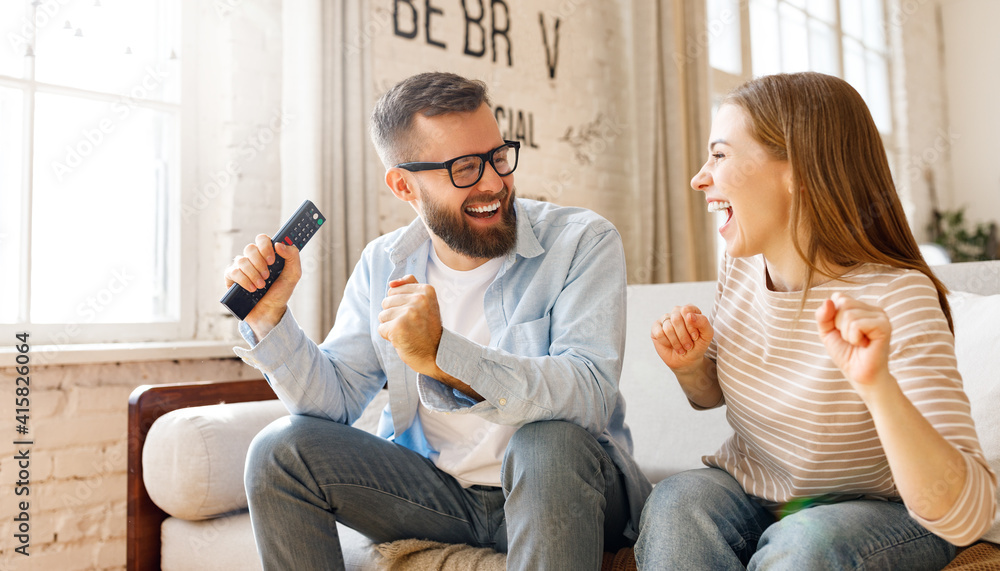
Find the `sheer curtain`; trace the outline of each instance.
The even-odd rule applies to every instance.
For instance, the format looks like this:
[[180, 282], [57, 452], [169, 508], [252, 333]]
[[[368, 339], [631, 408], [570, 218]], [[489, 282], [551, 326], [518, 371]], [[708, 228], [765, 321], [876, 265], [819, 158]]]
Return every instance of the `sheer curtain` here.
[[704, 161], [710, 125], [710, 99], [708, 85], [708, 51], [704, 3], [681, 0], [633, 0], [636, 124], [649, 126], [636, 132], [639, 174], [637, 215], [641, 253], [639, 267], [629, 271], [631, 282], [654, 283], [713, 279], [717, 268], [712, 222], [702, 195], [692, 190], [688, 183]]
[[377, 193], [382, 191], [382, 173], [372, 165], [374, 152], [367, 131], [367, 117], [374, 102], [371, 67], [371, 43], [374, 32], [369, 25], [369, 0], [297, 0], [284, 3], [283, 11], [285, 40], [283, 98], [287, 119], [282, 144], [282, 207], [290, 212], [305, 198], [313, 200], [328, 220], [303, 251], [303, 277], [290, 304], [300, 325], [313, 339], [321, 340], [331, 328], [345, 285], [365, 245], [377, 235]]

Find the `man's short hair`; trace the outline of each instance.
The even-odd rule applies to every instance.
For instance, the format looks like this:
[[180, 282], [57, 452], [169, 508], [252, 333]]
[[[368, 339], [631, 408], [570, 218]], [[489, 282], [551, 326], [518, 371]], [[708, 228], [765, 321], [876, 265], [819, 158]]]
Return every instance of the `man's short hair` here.
[[371, 118], [370, 133], [377, 152], [385, 167], [389, 168], [397, 164], [415, 160], [419, 142], [412, 132], [414, 116], [419, 113], [426, 117], [455, 112], [472, 112], [478, 110], [483, 104], [490, 105], [486, 84], [481, 81], [468, 79], [452, 73], [428, 72], [415, 75], [400, 82], [383, 94], [375, 105]]

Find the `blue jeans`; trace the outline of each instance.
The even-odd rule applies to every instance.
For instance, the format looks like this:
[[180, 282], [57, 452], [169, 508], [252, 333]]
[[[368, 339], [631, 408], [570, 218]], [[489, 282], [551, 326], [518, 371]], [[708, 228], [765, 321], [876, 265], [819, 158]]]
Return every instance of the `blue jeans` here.
[[273, 422], [255, 438], [248, 453], [245, 480], [255, 537], [264, 570], [323, 570], [344, 568], [336, 521], [353, 528], [377, 542], [415, 538], [492, 548], [508, 554], [507, 569], [556, 570], [600, 569], [604, 548], [615, 549], [625, 545], [624, 530], [630, 515], [622, 475], [596, 439], [578, 425], [553, 420], [525, 425], [514, 434], [506, 451], [502, 469], [502, 488], [478, 486], [463, 488], [454, 478], [436, 468], [430, 460], [408, 449], [352, 427], [317, 418], [295, 415]]
[[904, 504], [877, 500], [859, 500], [812, 506], [778, 520], [744, 491], [737, 481], [726, 472], [715, 468], [704, 468], [676, 474], [657, 484], [644, 507], [635, 552], [639, 568], [653, 570], [740, 570], [745, 569], [788, 570], [941, 570], [955, 557], [955, 547], [922, 527], [909, 516]]

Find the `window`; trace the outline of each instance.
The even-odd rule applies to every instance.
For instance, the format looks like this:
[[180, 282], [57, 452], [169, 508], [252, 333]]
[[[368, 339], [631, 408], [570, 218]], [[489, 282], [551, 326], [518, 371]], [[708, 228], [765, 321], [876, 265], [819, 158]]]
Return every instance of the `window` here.
[[181, 2], [169, 0], [88, 0], [82, 3], [59, 0], [10, 0], [0, 3], [0, 31], [5, 42], [0, 47], [0, 256], [8, 270], [0, 281], [0, 327], [30, 330], [36, 343], [163, 340], [181, 333], [180, 227], [181, 183]]
[[707, 0], [707, 13], [709, 32], [709, 58], [712, 69], [712, 89], [717, 99], [747, 79], [780, 72], [817, 71], [844, 78], [864, 97], [880, 130], [885, 135], [892, 133], [892, 119], [889, 84], [889, 58], [885, 30], [885, 8], [881, 0], [746, 0]]
[[892, 133], [889, 60], [885, 29], [885, 8], [882, 0], [746, 0], [707, 0], [707, 12], [710, 64], [712, 68], [712, 90], [717, 102], [728, 91], [750, 78], [781, 72], [816, 71], [844, 78], [864, 97], [881, 132], [887, 137]]
[[[713, 114], [726, 93], [753, 77], [785, 72], [816, 71], [841, 77], [853, 86], [864, 98], [881, 133], [891, 164], [896, 150], [892, 117], [889, 61], [884, 0], [706, 0], [711, 91], [713, 99]], [[718, 252], [724, 252], [724, 241], [719, 237]]]

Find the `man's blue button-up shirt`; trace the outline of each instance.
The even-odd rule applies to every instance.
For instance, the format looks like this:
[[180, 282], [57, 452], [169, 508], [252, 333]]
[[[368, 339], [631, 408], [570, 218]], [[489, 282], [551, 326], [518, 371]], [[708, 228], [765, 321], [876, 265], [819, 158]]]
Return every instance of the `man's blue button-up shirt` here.
[[507, 255], [483, 302], [491, 339], [487, 347], [444, 329], [435, 361], [442, 370], [471, 386], [485, 401], [477, 403], [432, 378], [417, 374], [399, 358], [393, 346], [378, 334], [378, 315], [390, 281], [411, 274], [424, 284], [431, 240], [422, 220], [373, 240], [365, 249], [347, 285], [333, 329], [318, 346], [298, 327], [289, 309], [274, 330], [259, 341], [244, 322], [239, 329], [252, 349], [235, 348], [236, 354], [261, 371], [290, 412], [352, 424], [379, 390], [387, 385], [390, 399], [379, 426], [379, 435], [427, 456], [430, 450], [416, 414], [419, 401], [432, 410], [477, 415], [494, 423], [517, 426], [540, 420], [565, 420], [583, 427], [597, 438], [625, 476], [630, 503], [633, 539], [642, 507], [651, 488], [632, 458], [631, 434], [624, 422], [625, 405], [618, 388], [625, 338], [626, 268], [620, 235], [611, 223], [589, 210], [521, 199], [515, 201], [517, 232], [516, 249]]

